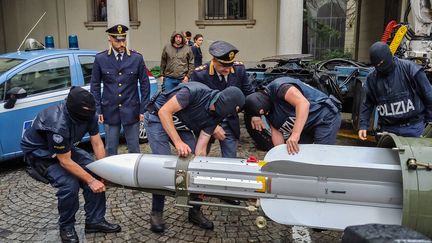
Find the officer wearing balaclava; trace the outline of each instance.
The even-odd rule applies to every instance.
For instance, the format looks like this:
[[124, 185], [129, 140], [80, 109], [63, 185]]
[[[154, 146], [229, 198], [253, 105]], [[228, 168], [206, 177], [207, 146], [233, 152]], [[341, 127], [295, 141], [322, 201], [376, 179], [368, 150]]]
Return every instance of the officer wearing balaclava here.
[[64, 103], [49, 107], [38, 114], [30, 128], [26, 130], [21, 142], [21, 147], [25, 155], [25, 159], [29, 166], [28, 172], [32, 177], [45, 183], [49, 183], [57, 189], [60, 236], [62, 242], [80, 242], [74, 227], [75, 223], [75, 215], [79, 207], [79, 191], [82, 187], [85, 203], [84, 211], [86, 211], [85, 232], [118, 232], [122, 229], [119, 225], [108, 223], [105, 219], [106, 204], [105, 193], [105, 186], [96, 175], [86, 169], [86, 165], [93, 162], [93, 156], [76, 146], [88, 132], [90, 139], [96, 159], [102, 159], [105, 155], [105, 149], [99, 133], [94, 96], [85, 89], [78, 87], [72, 87]]
[[412, 61], [400, 59], [393, 56], [388, 45], [381, 42], [376, 42], [369, 48], [370, 62], [375, 68], [368, 76], [364, 86], [365, 98], [362, 103], [360, 111], [359, 138], [363, 140], [367, 140], [367, 131], [371, 114], [376, 106], [378, 117], [378, 121], [381, 131], [390, 132], [401, 136], [414, 137], [419, 137], [422, 133], [424, 129], [425, 123], [432, 121], [432, 87], [423, 69]]
[[274, 146], [286, 143], [288, 154], [295, 154], [300, 151], [299, 144], [305, 143], [326, 144], [335, 144], [337, 132], [341, 125], [340, 103], [334, 96], [329, 96], [297, 79], [289, 77], [282, 77], [276, 79], [262, 89], [246, 97], [245, 106], [245, 112], [251, 116], [259, 116], [264, 115], [269, 123], [271, 130], [272, 141]]
[[[179, 156], [185, 157], [192, 153], [199, 155], [205, 156], [207, 151], [207, 146], [211, 136], [225, 117], [236, 115], [241, 110], [245, 102], [245, 98], [242, 92], [239, 88], [232, 86], [227, 88], [222, 91], [210, 89], [208, 86], [198, 82], [191, 82], [184, 84], [180, 84], [171, 90], [163, 93], [155, 99], [150, 102], [149, 113], [146, 113], [145, 122], [145, 126], [150, 146], [153, 154], [171, 155], [170, 141], [172, 142]], [[152, 210], [150, 218], [151, 230], [159, 233], [164, 231], [166, 227], [163, 217], [164, 199], [164, 195], [153, 194], [152, 203]], [[189, 209], [188, 220], [204, 229], [213, 229], [213, 223], [202, 214], [199, 206], [195, 205], [194, 207]], [[193, 200], [199, 200], [194, 197]]]

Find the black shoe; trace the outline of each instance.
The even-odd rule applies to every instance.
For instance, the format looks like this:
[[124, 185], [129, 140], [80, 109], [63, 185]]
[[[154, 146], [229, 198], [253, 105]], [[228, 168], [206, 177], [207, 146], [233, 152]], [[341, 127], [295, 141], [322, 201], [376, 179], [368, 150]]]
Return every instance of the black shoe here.
[[240, 205], [240, 201], [236, 199], [226, 198], [219, 198], [226, 203], [233, 205]]
[[113, 224], [109, 223], [105, 220], [104, 220], [99, 223], [93, 224], [85, 224], [85, 233], [92, 233], [99, 232], [108, 233], [119, 232], [121, 231], [121, 227], [117, 224]]
[[195, 224], [204, 229], [213, 229], [214, 227], [213, 222], [204, 217], [204, 216], [201, 211], [201, 210], [191, 208], [193, 209], [189, 209], [189, 212], [188, 217], [189, 221]]
[[78, 243], [79, 241], [79, 239], [76, 232], [74, 227], [68, 227], [66, 228], [60, 229], [60, 236], [63, 243]]
[[162, 216], [162, 212], [156, 212], [156, 211], [151, 213], [150, 223], [151, 225], [151, 230], [156, 233], [160, 233], [164, 231], [165, 229], [165, 223]]

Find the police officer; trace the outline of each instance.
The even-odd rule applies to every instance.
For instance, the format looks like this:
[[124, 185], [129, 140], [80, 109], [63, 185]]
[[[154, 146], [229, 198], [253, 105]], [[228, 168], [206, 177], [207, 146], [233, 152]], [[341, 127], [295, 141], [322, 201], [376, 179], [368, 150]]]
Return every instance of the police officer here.
[[96, 159], [102, 159], [105, 155], [104, 145], [99, 134], [97, 118], [95, 114], [96, 107], [93, 95], [80, 87], [72, 87], [65, 103], [47, 108], [39, 113], [32, 125], [24, 134], [21, 144], [27, 163], [31, 166], [29, 171], [32, 176], [57, 188], [57, 192], [60, 233], [61, 238], [63, 242], [79, 242], [78, 237], [74, 228], [75, 220], [75, 215], [79, 207], [79, 189], [82, 188], [85, 202], [84, 208], [86, 217], [85, 232], [118, 232], [122, 229], [119, 225], [108, 223], [104, 218], [106, 209], [105, 186], [96, 175], [86, 169], [86, 165], [93, 161], [93, 157], [85, 151], [76, 146], [86, 133], [90, 133], [90, 139]]
[[[213, 90], [202, 84], [197, 82], [191, 82], [184, 84], [180, 84], [170, 91], [165, 92], [155, 99], [154, 103], [150, 102], [149, 110], [152, 113], [146, 113], [145, 125], [150, 146], [153, 154], [162, 154], [167, 155], [171, 154], [170, 139], [175, 147], [178, 155], [184, 157], [192, 153], [199, 155], [205, 156], [207, 151], [207, 146], [211, 135], [225, 117], [236, 114], [243, 106], [245, 98], [241, 91], [235, 87], [230, 87], [221, 91]], [[164, 206], [164, 196], [153, 194], [152, 210], [150, 222], [152, 231], [157, 232], [163, 232], [165, 228], [165, 224], [162, 218], [162, 214]], [[205, 229], [213, 229], [213, 223], [203, 216], [199, 206], [195, 206], [189, 210], [188, 217], [189, 221]]]
[[[238, 52], [238, 49], [229, 43], [224, 41], [215, 41], [210, 45], [209, 50], [210, 53], [213, 57], [211, 61], [195, 69], [191, 77], [191, 80], [200, 82], [215, 90], [223, 90], [230, 86], [239, 87], [245, 96], [252, 94], [254, 90], [252, 85], [246, 74], [245, 66], [240, 62], [234, 61], [235, 56]], [[238, 140], [240, 136], [240, 128], [238, 115], [236, 113], [235, 115], [228, 117], [222, 122], [221, 129], [216, 130], [213, 136], [220, 141], [222, 157], [231, 158], [235, 158], [236, 156]]]
[[[341, 124], [340, 107], [340, 102], [333, 96], [328, 96], [320, 91], [304, 83], [299, 80], [288, 77], [282, 77], [275, 80], [261, 90], [250, 95], [246, 98], [245, 111], [254, 116], [265, 115], [270, 124], [273, 144], [278, 145], [286, 143], [289, 154], [294, 154], [299, 152], [299, 143], [331, 144], [335, 144], [337, 132]], [[289, 139], [285, 140], [286, 136]]]
[[[129, 153], [139, 153], [139, 122], [144, 120], [144, 114], [146, 105], [149, 99], [150, 87], [147, 71], [142, 55], [126, 47], [126, 32], [128, 29], [125, 25], [118, 24], [106, 30], [108, 34], [108, 40], [110, 44], [110, 48], [97, 54], [93, 66], [91, 82], [91, 91], [96, 100], [96, 105], [99, 122], [104, 124], [106, 136], [105, 140], [107, 153], [108, 156], [117, 154], [117, 151], [121, 127], [123, 127], [124, 134], [127, 144]], [[103, 92], [101, 92], [101, 85], [103, 82]]]
[[369, 51], [371, 64], [375, 67], [374, 71], [368, 75], [364, 88], [365, 92], [365, 98], [361, 106], [360, 115], [360, 123], [358, 135], [363, 140], [367, 139], [367, 130], [369, 126], [369, 121], [371, 113], [377, 108], [379, 118], [378, 121], [382, 131], [394, 133], [401, 136], [418, 137], [423, 133], [425, 123], [432, 121], [432, 90], [431, 85], [425, 73], [420, 66], [411, 61], [400, 59], [392, 56], [389, 46], [381, 42], [376, 42], [370, 47]]

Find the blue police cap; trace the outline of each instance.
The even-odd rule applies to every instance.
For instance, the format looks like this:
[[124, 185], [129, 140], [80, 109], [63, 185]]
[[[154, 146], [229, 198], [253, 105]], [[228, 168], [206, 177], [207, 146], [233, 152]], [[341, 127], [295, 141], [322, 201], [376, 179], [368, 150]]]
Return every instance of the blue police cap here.
[[238, 49], [231, 44], [227, 42], [223, 41], [215, 41], [210, 45], [209, 49], [209, 53], [219, 62], [223, 65], [225, 66], [229, 66], [233, 65], [234, 60], [235, 56], [238, 52]]
[[125, 40], [126, 38], [126, 32], [128, 31], [128, 27], [124, 25], [120, 24], [117, 24], [107, 29], [106, 31], [108, 34], [109, 35], [118, 40]]

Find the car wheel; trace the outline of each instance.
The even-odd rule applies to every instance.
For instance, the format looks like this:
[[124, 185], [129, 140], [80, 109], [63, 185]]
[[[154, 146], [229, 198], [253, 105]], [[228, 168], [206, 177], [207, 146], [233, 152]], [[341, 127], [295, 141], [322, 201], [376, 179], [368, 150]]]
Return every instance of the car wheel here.
[[139, 129], [139, 143], [142, 144], [148, 142], [148, 140], [146, 132], [144, 125], [144, 122], [140, 122]]
[[352, 107], [352, 125], [354, 130], [358, 130], [359, 126], [359, 122], [360, 108], [362, 102], [363, 96], [363, 89], [362, 82], [360, 81], [356, 81], [354, 88], [353, 102]]
[[[271, 131], [269, 127], [260, 132], [252, 128], [251, 123], [251, 119], [252, 117], [246, 114], [244, 114], [244, 120], [246, 129], [253, 140], [257, 149], [261, 150], [266, 151], [270, 150], [273, 146], [273, 144], [271, 138]], [[263, 119], [265, 119], [264, 116]]]

